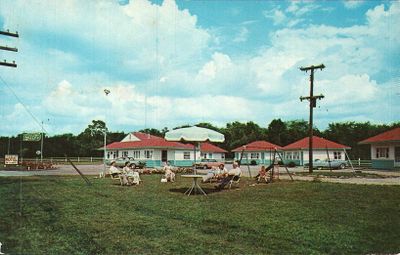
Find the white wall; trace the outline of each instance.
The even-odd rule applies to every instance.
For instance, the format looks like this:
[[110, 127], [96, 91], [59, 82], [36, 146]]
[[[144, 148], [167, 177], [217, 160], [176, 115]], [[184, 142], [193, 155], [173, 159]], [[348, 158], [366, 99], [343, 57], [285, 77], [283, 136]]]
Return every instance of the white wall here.
[[[371, 147], [371, 159], [377, 159], [376, 156], [376, 150], [377, 148], [388, 147], [389, 149], [389, 158], [385, 158], [394, 160], [395, 158], [395, 147], [400, 147], [400, 143], [389, 143], [391, 144], [385, 143], [380, 143], [378, 144], [372, 144]], [[377, 158], [380, 159], [386, 159], [384, 158]]]
[[[194, 155], [192, 154], [194, 154], [193, 150], [176, 150], [175, 153], [175, 160], [192, 160], [194, 159]], [[190, 154], [190, 159], [184, 159], [184, 152], [189, 152]], [[200, 153], [198, 152], [196, 152], [196, 155], [199, 159], [200, 157]]]
[[[322, 160], [327, 160], [328, 158], [328, 156], [325, 149], [321, 149], [323, 150], [313, 150], [313, 160], [317, 159]], [[341, 160], [346, 160], [345, 155], [343, 150], [337, 149], [335, 150], [328, 150], [329, 158], [332, 160], [334, 160], [334, 152], [340, 152], [341, 154]], [[303, 150], [303, 159], [304, 161], [308, 161], [309, 159], [309, 155], [308, 150]]]

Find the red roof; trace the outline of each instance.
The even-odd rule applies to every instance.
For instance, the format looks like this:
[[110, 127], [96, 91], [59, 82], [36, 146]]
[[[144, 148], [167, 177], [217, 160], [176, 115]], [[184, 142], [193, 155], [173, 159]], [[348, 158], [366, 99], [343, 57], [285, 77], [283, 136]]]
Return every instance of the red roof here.
[[[184, 143], [168, 141], [163, 138], [156, 136], [138, 132], [131, 133], [141, 141], [115, 142], [107, 145], [107, 149], [118, 149], [141, 148], [169, 148], [184, 149], [188, 149], [193, 150], [194, 148], [192, 144], [184, 144]], [[208, 143], [202, 143], [200, 148], [202, 152], [216, 152], [225, 153], [228, 152], [212, 144], [207, 142]]]
[[240, 152], [244, 150], [245, 151], [256, 151], [271, 150], [278, 149], [282, 149], [282, 147], [266, 141], [255, 141], [245, 145], [241, 146], [231, 151], [236, 152]]
[[163, 139], [163, 138], [156, 136], [140, 132], [133, 132], [131, 133], [139, 139], [139, 140], [154, 139]]
[[[313, 136], [313, 149], [324, 149], [328, 148], [329, 149], [350, 149], [351, 147], [334, 142], [317, 136]], [[282, 148], [285, 150], [300, 149], [308, 149], [309, 147], [309, 137], [306, 137]]]
[[210, 143], [206, 142], [205, 143], [201, 143], [200, 148], [201, 152], [214, 152], [223, 153], [227, 153], [227, 151]]
[[366, 144], [380, 142], [387, 142], [400, 141], [400, 127], [393, 129], [382, 133], [359, 142], [361, 144]]
[[167, 141], [163, 138], [139, 132], [138, 132], [131, 133], [141, 140], [139, 141], [116, 142], [107, 145], [107, 149], [117, 149], [140, 148], [170, 148], [189, 149], [193, 149], [193, 145], [189, 144], [184, 144], [179, 142], [175, 142]]

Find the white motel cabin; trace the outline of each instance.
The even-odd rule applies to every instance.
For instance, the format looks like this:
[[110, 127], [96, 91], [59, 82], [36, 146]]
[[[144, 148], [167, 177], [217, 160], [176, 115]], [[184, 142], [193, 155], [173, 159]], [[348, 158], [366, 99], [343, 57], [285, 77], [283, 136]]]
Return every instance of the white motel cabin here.
[[396, 128], [382, 133], [359, 142], [359, 144], [371, 144], [371, 158], [372, 168], [377, 169], [382, 169], [391, 170], [400, 168], [400, 128]]
[[[145, 161], [147, 167], [160, 167], [166, 162], [170, 162], [171, 165], [185, 167], [192, 166], [194, 159], [194, 146], [190, 144], [186, 144], [178, 142], [167, 141], [163, 138], [139, 132], [132, 132], [119, 142], [114, 142], [106, 146], [107, 151], [106, 155], [107, 159], [115, 159], [119, 157], [131, 157], [137, 160]], [[203, 158], [213, 158], [219, 160], [224, 161], [226, 151], [216, 146], [209, 143], [202, 143], [200, 146], [200, 151], [196, 149], [196, 161], [200, 161]]]
[[[352, 149], [349, 147], [317, 136], [313, 136], [313, 159], [326, 160], [326, 159], [335, 160], [346, 160], [345, 150]], [[304, 165], [305, 163], [309, 163], [309, 137], [307, 137], [302, 139], [283, 147], [284, 153], [284, 162], [287, 164], [291, 162], [295, 163], [297, 165]]]
[[[281, 153], [282, 147], [266, 141], [255, 141], [248, 144], [238, 147], [231, 151], [235, 153], [234, 156], [234, 160], [241, 160], [241, 164], [271, 164], [273, 160], [275, 149]], [[279, 157], [276, 154], [275, 157]]]

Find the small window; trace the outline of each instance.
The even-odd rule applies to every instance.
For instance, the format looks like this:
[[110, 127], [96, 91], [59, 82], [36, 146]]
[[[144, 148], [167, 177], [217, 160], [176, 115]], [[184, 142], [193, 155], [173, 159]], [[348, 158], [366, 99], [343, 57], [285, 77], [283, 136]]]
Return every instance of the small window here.
[[287, 152], [286, 155], [286, 159], [292, 159], [292, 152]]
[[147, 159], [152, 159], [153, 151], [151, 150], [145, 150], [144, 152], [146, 160]]
[[334, 152], [334, 159], [341, 159], [341, 157], [342, 153], [340, 152]]
[[122, 157], [128, 157], [128, 151], [123, 151], [122, 153]]
[[133, 156], [136, 160], [136, 158], [140, 158], [140, 152], [141, 151], [137, 150], [133, 152]]
[[300, 158], [299, 152], [293, 152], [293, 159], [299, 160]]
[[253, 159], [258, 159], [259, 157], [259, 153], [251, 153], [250, 158]]
[[383, 147], [381, 148], [377, 148], [376, 151], [376, 158], [389, 158], [389, 148], [387, 147]]
[[213, 154], [211, 153], [208, 154], [210, 159], [213, 158]]
[[190, 152], [184, 152], [183, 157], [185, 159], [189, 160], [190, 158]]

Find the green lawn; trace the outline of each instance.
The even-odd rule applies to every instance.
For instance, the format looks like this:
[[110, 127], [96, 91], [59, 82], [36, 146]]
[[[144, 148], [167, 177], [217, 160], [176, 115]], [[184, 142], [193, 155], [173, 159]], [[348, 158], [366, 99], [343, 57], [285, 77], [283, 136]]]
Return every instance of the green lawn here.
[[313, 173], [305, 172], [296, 172], [296, 175], [303, 176], [310, 176], [315, 177], [319, 176], [334, 177], [352, 178], [356, 177], [369, 178], [380, 179], [384, 178], [388, 178], [390, 176], [386, 176], [373, 173], [355, 172], [356, 173], [350, 172], [342, 172], [337, 170], [331, 171], [333, 172], [323, 171], [315, 171], [314, 169]]
[[400, 187], [390, 186], [371, 186], [307, 182], [278, 182], [271, 184], [261, 184], [254, 187], [247, 186], [254, 181], [242, 179], [240, 188], [211, 193], [213, 184], [204, 185], [209, 193], [208, 197], [198, 195], [188, 197], [183, 195], [190, 181], [179, 177], [176, 183], [159, 183], [160, 175], [142, 176], [144, 184], [137, 187], [120, 187], [117, 181], [109, 179], [91, 179], [93, 185], [89, 187], [78, 177], [48, 177], [0, 178], [0, 241], [3, 245], [2, 251], [8, 254], [283, 254], [314, 254], [335, 253], [356, 254], [379, 253], [395, 253], [400, 251]]

